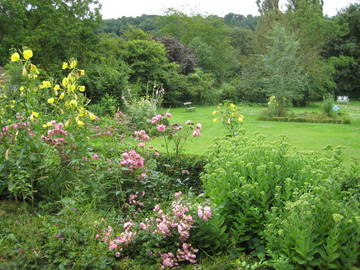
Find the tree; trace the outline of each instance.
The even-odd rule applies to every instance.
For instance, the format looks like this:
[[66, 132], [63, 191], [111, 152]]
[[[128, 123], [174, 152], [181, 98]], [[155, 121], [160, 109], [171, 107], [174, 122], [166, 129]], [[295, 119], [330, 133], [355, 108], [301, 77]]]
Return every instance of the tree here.
[[169, 63], [168, 59], [167, 59], [165, 47], [160, 43], [152, 40], [129, 40], [124, 43], [122, 51], [122, 57], [128, 65], [130, 69], [130, 74], [129, 81], [134, 84], [138, 84], [144, 91], [149, 82], [150, 83], [160, 85], [165, 81], [168, 74], [173, 69], [177, 70], [179, 65]]
[[101, 17], [99, 12], [100, 6], [98, 0], [23, 0], [0, 0], [0, 63], [7, 63], [10, 47], [19, 48], [27, 46], [33, 49], [35, 54], [34, 61], [42, 66], [57, 65], [63, 61], [72, 57], [76, 57], [81, 62], [86, 62], [89, 56], [89, 52], [95, 48], [98, 41], [98, 37], [96, 32], [100, 25], [101, 21]]
[[269, 35], [269, 44], [267, 53], [264, 56], [264, 69], [267, 76], [267, 87], [266, 91], [270, 96], [274, 96], [279, 104], [279, 109], [278, 114], [281, 114], [286, 103], [300, 100], [304, 97], [304, 93], [307, 91], [309, 80], [302, 67], [300, 64], [300, 59], [298, 55], [300, 47], [298, 42], [294, 36], [287, 32], [285, 28], [280, 25], [276, 25]]
[[323, 55], [329, 58], [329, 61], [334, 64], [336, 70], [334, 78], [337, 85], [336, 94], [343, 95], [348, 95], [354, 97], [360, 97], [360, 4], [353, 4], [343, 10], [331, 20], [335, 23], [340, 26], [343, 31], [336, 34], [336, 35], [329, 39], [323, 50]]
[[193, 50], [187, 47], [176, 39], [176, 38], [169, 36], [165, 36], [167, 37], [154, 37], [154, 41], [155, 40], [161, 43], [165, 46], [169, 60], [172, 62], [176, 62], [178, 64], [182, 67], [182, 73], [186, 75], [194, 71], [194, 69], [196, 66], [196, 58], [195, 54]]
[[214, 16], [203, 17], [199, 15], [190, 17], [180, 12], [172, 10], [166, 16], [159, 18], [158, 22], [160, 30], [158, 34], [161, 36], [171, 36], [175, 38], [185, 45], [193, 49], [196, 55], [198, 64], [206, 73], [210, 72], [214, 74], [218, 84], [225, 80], [229, 72], [236, 61], [236, 56], [234, 48], [229, 44], [229, 35], [230, 27], [225, 24], [222, 18]]

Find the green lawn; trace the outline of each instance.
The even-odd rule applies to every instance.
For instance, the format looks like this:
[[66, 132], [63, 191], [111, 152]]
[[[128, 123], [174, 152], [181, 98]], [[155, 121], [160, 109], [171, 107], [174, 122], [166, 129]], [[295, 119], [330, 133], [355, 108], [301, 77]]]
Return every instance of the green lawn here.
[[[352, 102], [347, 106], [346, 110], [350, 115], [352, 121], [351, 125], [331, 124], [305, 123], [260, 121], [256, 119], [264, 107], [252, 106], [245, 105], [240, 107], [245, 117], [244, 126], [248, 133], [261, 133], [270, 139], [282, 136], [286, 136], [289, 142], [297, 148], [301, 150], [310, 150], [317, 151], [328, 145], [342, 147], [346, 164], [350, 164], [352, 158], [360, 158], [360, 102]], [[212, 112], [216, 110], [216, 106], [206, 106], [202, 107], [197, 107], [195, 112], [186, 112], [184, 108], [176, 108], [168, 110], [174, 115], [171, 122], [182, 122], [189, 120], [203, 124], [202, 136], [191, 140], [185, 148], [186, 153], [201, 154], [207, 153], [206, 152], [217, 137], [224, 135], [224, 129], [221, 123], [212, 123]], [[315, 104], [307, 108], [293, 108], [292, 110], [298, 112], [305, 112], [320, 111], [320, 104]], [[152, 142], [161, 148], [162, 140], [157, 139]]]

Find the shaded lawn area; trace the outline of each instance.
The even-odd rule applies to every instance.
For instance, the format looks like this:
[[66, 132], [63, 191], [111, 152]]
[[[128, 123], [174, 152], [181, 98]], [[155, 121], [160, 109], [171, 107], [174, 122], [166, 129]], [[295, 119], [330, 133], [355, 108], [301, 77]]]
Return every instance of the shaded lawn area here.
[[[344, 154], [345, 164], [350, 165], [352, 158], [356, 158], [360, 159], [360, 102], [352, 102], [346, 106], [346, 110], [349, 114], [352, 121], [350, 125], [338, 124], [308, 123], [260, 121], [256, 119], [265, 107], [258, 106], [240, 105], [241, 110], [245, 118], [243, 127], [245, 128], [248, 134], [257, 133], [264, 134], [269, 140], [279, 138], [279, 136], [283, 136], [287, 137], [288, 142], [300, 150], [309, 150], [318, 151], [330, 144], [332, 147], [341, 146]], [[189, 112], [182, 108], [167, 109], [175, 116], [171, 119], [171, 123], [182, 122], [189, 120], [203, 124], [202, 136], [189, 141], [185, 147], [185, 152], [195, 154], [205, 154], [216, 138], [224, 135], [225, 130], [221, 123], [212, 123], [213, 116], [212, 112], [216, 110], [216, 106], [204, 106], [202, 107], [197, 107], [195, 111]], [[290, 108], [295, 112], [316, 112], [321, 110], [320, 104], [314, 104], [313, 106], [305, 108]], [[161, 149], [162, 139], [158, 138], [151, 142]], [[339, 105], [343, 107], [346, 105]]]

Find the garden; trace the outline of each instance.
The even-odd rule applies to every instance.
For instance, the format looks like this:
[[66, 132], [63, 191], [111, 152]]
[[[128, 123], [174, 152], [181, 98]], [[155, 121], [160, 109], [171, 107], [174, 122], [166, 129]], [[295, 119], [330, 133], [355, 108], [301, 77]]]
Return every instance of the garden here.
[[172, 9], [162, 15], [122, 16], [123, 10], [118, 9], [118, 19], [102, 19], [101, 0], [0, 0], [0, 270], [35, 269], [121, 269], [288, 270], [360, 270], [360, 27], [360, 4], [350, 4], [332, 17], [325, 15], [322, 0], [286, 0], [283, 8], [274, 0], [255, 0], [260, 15], [227, 14], [223, 16], [185, 13]]
[[[360, 219], [359, 182], [360, 178], [358, 133], [360, 122], [360, 104], [352, 101], [346, 108], [351, 124], [263, 121], [258, 119], [264, 110], [272, 110], [272, 102], [266, 105], [236, 104], [226, 100], [217, 106], [198, 107], [189, 112], [185, 107], [167, 109], [161, 106], [165, 94], [163, 88], [155, 86], [141, 97], [133, 95], [130, 89], [122, 98], [122, 111], [109, 96], [97, 105], [89, 105], [85, 86], [79, 83], [86, 73], [73, 58], [58, 67], [63, 77], [57, 81], [32, 62], [33, 50], [26, 48], [11, 54], [7, 81], [1, 85], [0, 182], [0, 269], [7, 269], [315, 269], [355, 269], [359, 268]], [[307, 108], [304, 112], [317, 114], [326, 113], [328, 99]], [[345, 105], [330, 105], [333, 114], [345, 110]], [[304, 113], [303, 109], [297, 109], [295, 113]], [[338, 143], [346, 148], [342, 151]]]

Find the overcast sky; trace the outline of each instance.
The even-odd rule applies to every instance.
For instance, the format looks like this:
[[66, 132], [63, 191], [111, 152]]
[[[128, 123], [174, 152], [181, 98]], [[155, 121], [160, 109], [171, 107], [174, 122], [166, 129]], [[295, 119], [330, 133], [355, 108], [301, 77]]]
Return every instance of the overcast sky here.
[[[143, 14], [162, 15], [169, 8], [173, 8], [184, 12], [188, 14], [197, 14], [199, 13], [208, 15], [213, 14], [223, 16], [229, 12], [246, 15], [249, 14], [258, 15], [256, 0], [99, 0], [102, 5], [102, 14], [104, 19], [113, 18], [118, 18], [124, 16], [139, 16]], [[352, 3], [359, 2], [359, 0], [324, 0], [324, 13], [330, 16], [335, 15], [338, 11]], [[280, 0], [281, 3], [287, 1], [283, 0]]]

